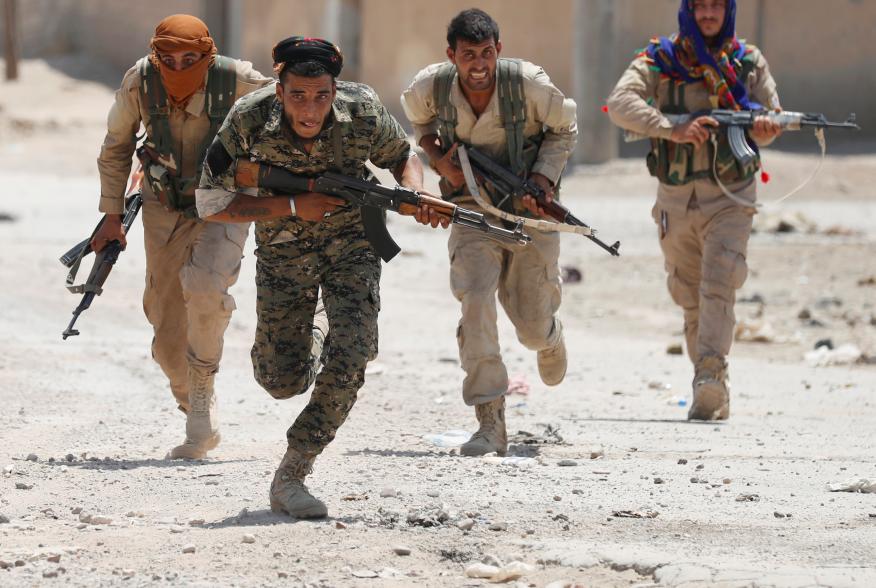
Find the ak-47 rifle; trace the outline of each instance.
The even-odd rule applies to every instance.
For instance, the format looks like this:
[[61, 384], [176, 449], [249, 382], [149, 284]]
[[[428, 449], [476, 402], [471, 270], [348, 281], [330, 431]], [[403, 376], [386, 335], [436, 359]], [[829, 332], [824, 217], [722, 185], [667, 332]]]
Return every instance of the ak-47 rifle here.
[[[104, 284], [123, 248], [118, 240], [111, 241], [100, 252], [96, 253], [94, 264], [86, 281], [78, 285], [74, 283], [82, 258], [93, 252], [90, 241], [104, 223], [102, 218], [90, 236], [72, 248], [60, 258], [61, 263], [70, 269], [66, 279], [66, 287], [73, 294], [83, 294], [79, 304], [74, 310], [72, 320], [62, 334], [64, 340], [71, 336], [79, 336], [79, 331], [73, 328], [80, 314], [89, 308], [94, 298], [102, 293]], [[132, 174], [126, 196], [125, 214], [122, 221], [123, 233], [128, 233], [142, 205], [142, 184], [143, 176], [142, 167], [138, 166], [137, 170]]]
[[[466, 185], [471, 195], [483, 206], [493, 213], [507, 220], [521, 222], [526, 226], [532, 226], [539, 230], [572, 232], [583, 235], [614, 256], [619, 256], [620, 241], [616, 242], [610, 246], [595, 236], [596, 231], [579, 219], [566, 207], [557, 200], [547, 201], [546, 192], [532, 180], [518, 176], [473, 147], [459, 144], [457, 154], [461, 168], [466, 179]], [[531, 195], [555, 222], [532, 219], [522, 219], [500, 209], [501, 204], [494, 206], [480, 195], [475, 174], [494, 186], [504, 202], [512, 198]]]
[[522, 224], [511, 230], [491, 225], [482, 214], [463, 208], [434, 196], [412, 190], [401, 186], [389, 187], [365, 180], [333, 172], [325, 172], [314, 177], [297, 175], [277, 166], [238, 159], [236, 163], [235, 180], [238, 187], [259, 187], [285, 194], [297, 194], [309, 192], [321, 193], [341, 198], [361, 208], [366, 236], [380, 256], [387, 262], [401, 250], [386, 230], [382, 210], [391, 210], [405, 216], [414, 216], [422, 205], [428, 205], [453, 223], [480, 230], [501, 240], [522, 245], [529, 243], [532, 239], [522, 231]]
[[[843, 123], [829, 121], [823, 113], [807, 113], [786, 111], [780, 112], [760, 110], [748, 111], [738, 111], [718, 109], [687, 114], [664, 114], [673, 125], [684, 124], [698, 118], [707, 116], [716, 120], [721, 128], [726, 128], [730, 147], [736, 160], [743, 165], [748, 165], [756, 159], [757, 154], [746, 139], [746, 131], [754, 126], [756, 118], [763, 116], [775, 123], [783, 130], [796, 131], [811, 128], [817, 131], [828, 128], [835, 128], [851, 130], [860, 130], [854, 113]], [[649, 137], [626, 130], [624, 134], [626, 143], [641, 140]]]
[[[795, 188], [781, 197], [767, 204], [777, 205], [799, 191], [817, 175], [825, 159], [827, 149], [824, 130], [830, 128], [853, 130], [860, 130], [853, 112], [844, 123], [830, 122], [824, 114], [783, 111], [779, 112], [762, 110], [740, 111], [717, 109], [687, 114], [664, 114], [673, 125], [683, 124], [707, 115], [719, 123], [718, 129], [710, 129], [710, 139], [712, 146], [712, 171], [714, 179], [724, 195], [743, 206], [762, 207], [761, 203], [752, 203], [742, 199], [732, 192], [721, 182], [717, 172], [717, 150], [718, 132], [726, 132], [730, 148], [735, 159], [741, 166], [748, 166], [756, 161], [758, 154], [747, 136], [747, 131], [753, 127], [757, 118], [763, 116], [775, 123], [783, 130], [798, 131], [807, 128], [813, 129], [821, 151], [821, 158], [808, 177]], [[624, 134], [626, 143], [649, 138], [644, 135], [627, 130]], [[763, 174], [763, 182], [768, 181], [768, 176]]]

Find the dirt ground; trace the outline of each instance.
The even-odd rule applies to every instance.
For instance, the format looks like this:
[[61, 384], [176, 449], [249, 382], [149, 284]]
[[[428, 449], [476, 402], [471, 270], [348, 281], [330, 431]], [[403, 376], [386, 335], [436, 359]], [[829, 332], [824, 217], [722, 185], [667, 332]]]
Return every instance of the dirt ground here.
[[[522, 393], [508, 396], [511, 458], [460, 458], [441, 434], [475, 429], [474, 413], [461, 402], [461, 378], [454, 335], [460, 309], [448, 290], [447, 232], [424, 229], [409, 219], [391, 218], [390, 226], [404, 253], [383, 269], [380, 352], [350, 418], [317, 463], [309, 486], [328, 503], [330, 519], [301, 523], [269, 512], [267, 494], [271, 476], [285, 448], [285, 431], [307, 399], [275, 401], [253, 381], [249, 355], [255, 324], [254, 262], [251, 239], [234, 295], [237, 302], [217, 383], [224, 441], [207, 461], [165, 461], [165, 452], [181, 440], [185, 423], [150, 352], [151, 331], [141, 310], [144, 258], [137, 225], [104, 293], [78, 321], [82, 335], [63, 342], [60, 336], [79, 297], [65, 292], [59, 254], [87, 235], [98, 218], [96, 159], [113, 88], [67, 76], [88, 67], [71, 57], [63, 68], [40, 61], [24, 61], [20, 83], [0, 83], [0, 242], [3, 270], [0, 308], [0, 565], [0, 585], [387, 586], [482, 586], [490, 581], [465, 576], [472, 564], [521, 562], [517, 586], [876, 586], [876, 494], [828, 491], [828, 485], [854, 479], [876, 480], [874, 430], [876, 419], [876, 210], [873, 183], [876, 153], [829, 157], [817, 179], [775, 212], [760, 214], [750, 248], [751, 275], [739, 295], [737, 315], [746, 331], [731, 353], [732, 417], [726, 424], [688, 423], [682, 399], [689, 401], [691, 368], [686, 357], [666, 352], [681, 341], [681, 314], [669, 298], [650, 210], [655, 186], [639, 159], [577, 169], [564, 180], [564, 199], [607, 240], [621, 239], [623, 257], [613, 259], [581, 237], [563, 236], [562, 265], [580, 271], [582, 281], [567, 280], [561, 312], [571, 360], [564, 384], [548, 390], [538, 380], [534, 354], [520, 346], [507, 319], [500, 319], [503, 354]], [[763, 201], [776, 198], [802, 180], [817, 162], [815, 141], [810, 156], [767, 150], [766, 163], [774, 181], [760, 189]], [[846, 344], [853, 363], [823, 365], [842, 356], [813, 348], [828, 338], [836, 351]]]

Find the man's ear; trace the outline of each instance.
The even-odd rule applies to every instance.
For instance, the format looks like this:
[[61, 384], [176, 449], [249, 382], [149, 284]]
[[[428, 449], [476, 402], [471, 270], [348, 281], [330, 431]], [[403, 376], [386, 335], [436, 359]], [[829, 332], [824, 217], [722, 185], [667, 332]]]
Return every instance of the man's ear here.
[[456, 65], [455, 54], [455, 50], [452, 48], [448, 46], [446, 49], [446, 54], [449, 61], [455, 65]]
[[278, 80], [276, 83], [275, 88], [277, 98], [282, 102], [283, 98], [283, 87], [281, 81]]
[[501, 53], [502, 47], [502, 45], [501, 41], [497, 41], [496, 44], [496, 52], [497, 56]]

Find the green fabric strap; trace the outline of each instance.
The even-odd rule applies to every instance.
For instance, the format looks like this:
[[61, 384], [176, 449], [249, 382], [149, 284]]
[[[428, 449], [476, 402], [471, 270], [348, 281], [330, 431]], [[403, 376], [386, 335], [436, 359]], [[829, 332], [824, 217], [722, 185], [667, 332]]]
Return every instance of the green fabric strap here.
[[437, 113], [439, 139], [443, 150], [446, 152], [456, 140], [455, 129], [457, 122], [457, 111], [450, 101], [451, 90], [457, 67], [448, 61], [441, 66], [434, 81], [433, 92]]
[[523, 160], [524, 134], [524, 129], [526, 121], [526, 111], [522, 77], [522, 64], [520, 60], [500, 59], [498, 65], [497, 82], [502, 120], [506, 133], [507, 151], [512, 170], [515, 174], [522, 175], [527, 171]]
[[[170, 128], [169, 118], [170, 110], [166, 92], [161, 82], [159, 73], [148, 58], [141, 64], [141, 97], [149, 113], [152, 133], [149, 138], [155, 145], [159, 153], [172, 156], [181, 172], [182, 162], [181, 153], [175, 148]], [[236, 89], [236, 68], [233, 60], [227, 57], [217, 55], [208, 72], [205, 96], [205, 110], [210, 122], [210, 128], [199, 148], [199, 153], [204, 154], [214, 138], [235, 101]], [[200, 159], [195, 177], [174, 177], [175, 189], [179, 195], [189, 192], [199, 182], [204, 158]]]

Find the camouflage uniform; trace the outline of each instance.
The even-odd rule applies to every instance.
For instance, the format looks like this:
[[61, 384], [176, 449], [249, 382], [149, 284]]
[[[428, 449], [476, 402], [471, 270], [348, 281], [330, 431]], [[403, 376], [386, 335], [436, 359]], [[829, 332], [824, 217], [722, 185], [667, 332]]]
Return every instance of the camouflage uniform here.
[[[366, 239], [360, 211], [344, 206], [317, 223], [291, 217], [256, 223], [258, 322], [252, 358], [256, 380], [275, 398], [286, 398], [303, 393], [316, 381], [310, 401], [286, 434], [290, 445], [309, 457], [319, 454], [333, 438], [355, 402], [358, 390], [363, 384], [366, 364], [377, 355], [377, 321], [379, 305], [380, 260]], [[299, 175], [312, 175], [332, 170], [360, 178], [370, 177], [364, 164], [369, 160], [380, 168], [393, 169], [412, 154], [404, 132], [367, 85], [338, 81], [331, 121], [316, 138], [310, 154], [300, 148], [272, 88], [265, 88], [237, 102], [217, 136], [231, 158], [246, 158], [279, 166]], [[237, 190], [233, 168], [215, 172], [206, 165], [196, 197], [199, 214], [204, 218], [224, 210], [238, 192], [271, 197], [270, 191]], [[329, 323], [329, 333], [324, 342], [312, 334], [314, 312], [320, 287]]]

